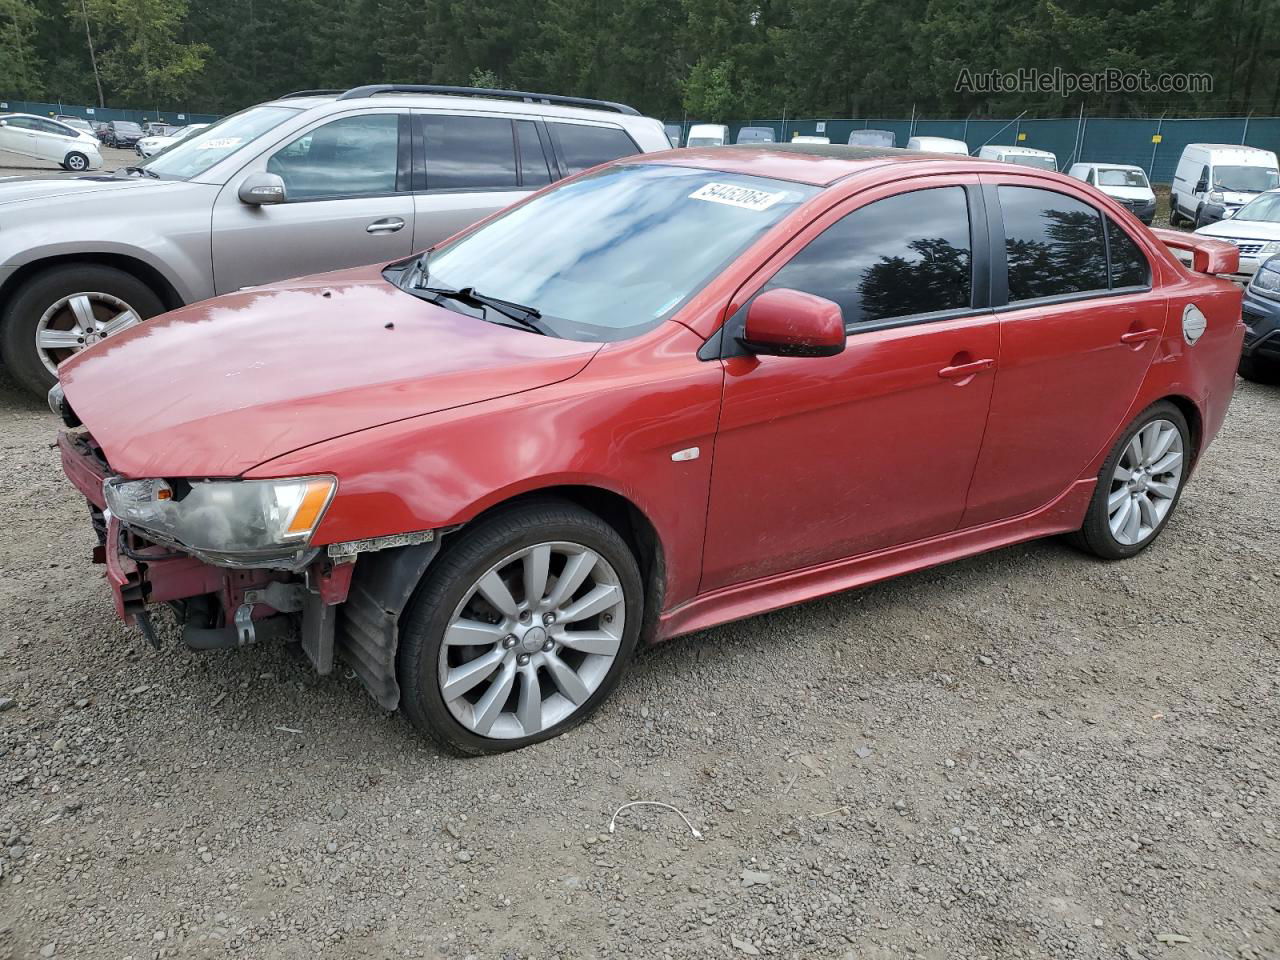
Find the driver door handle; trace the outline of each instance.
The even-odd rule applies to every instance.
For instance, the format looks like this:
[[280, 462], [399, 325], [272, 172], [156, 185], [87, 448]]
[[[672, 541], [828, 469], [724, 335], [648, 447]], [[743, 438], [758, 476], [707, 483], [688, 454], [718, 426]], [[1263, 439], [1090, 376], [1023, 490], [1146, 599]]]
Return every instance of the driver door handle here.
[[938, 376], [945, 379], [961, 379], [972, 376], [982, 371], [989, 369], [996, 363], [992, 357], [971, 362], [946, 366], [938, 370]]
[[405, 225], [405, 220], [398, 217], [388, 217], [371, 222], [366, 228], [366, 232], [370, 234], [380, 234], [393, 233], [402, 229]]
[[1156, 338], [1160, 333], [1159, 329], [1153, 328], [1133, 331], [1127, 332], [1120, 337], [1122, 343], [1129, 344], [1135, 344], [1144, 342]]

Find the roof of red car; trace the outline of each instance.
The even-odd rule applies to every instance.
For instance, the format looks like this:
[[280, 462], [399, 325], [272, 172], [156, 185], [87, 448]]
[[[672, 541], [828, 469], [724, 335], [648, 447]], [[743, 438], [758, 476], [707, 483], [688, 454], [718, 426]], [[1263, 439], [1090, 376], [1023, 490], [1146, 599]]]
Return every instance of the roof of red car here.
[[654, 154], [638, 154], [621, 161], [631, 163], [662, 163], [787, 180], [819, 186], [826, 186], [853, 174], [889, 163], [928, 161], [958, 161], [991, 165], [954, 154], [943, 154], [888, 148], [817, 144], [783, 144], [778, 144], [678, 149]]

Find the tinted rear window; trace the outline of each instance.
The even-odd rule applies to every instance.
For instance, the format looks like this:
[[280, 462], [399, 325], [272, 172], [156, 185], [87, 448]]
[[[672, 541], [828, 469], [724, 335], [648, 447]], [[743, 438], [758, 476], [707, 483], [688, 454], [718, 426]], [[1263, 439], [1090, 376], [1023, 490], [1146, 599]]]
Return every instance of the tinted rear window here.
[[547, 126], [558, 147], [565, 175], [570, 175], [608, 161], [640, 152], [635, 143], [625, 131], [617, 127], [594, 126], [553, 122], [548, 122]]
[[1089, 205], [1060, 193], [1036, 188], [999, 186], [999, 195], [1005, 230], [1008, 265], [1008, 300], [1013, 302], [1109, 288], [1106, 253], [1101, 213]]
[[424, 115], [422, 121], [426, 158], [426, 180], [428, 189], [516, 189], [518, 185], [512, 123], [507, 119], [472, 116]]
[[1113, 288], [1132, 287], [1132, 286], [1145, 287], [1150, 285], [1150, 267], [1146, 257], [1134, 241], [1118, 226], [1107, 217], [1108, 238], [1111, 261], [1111, 283]]

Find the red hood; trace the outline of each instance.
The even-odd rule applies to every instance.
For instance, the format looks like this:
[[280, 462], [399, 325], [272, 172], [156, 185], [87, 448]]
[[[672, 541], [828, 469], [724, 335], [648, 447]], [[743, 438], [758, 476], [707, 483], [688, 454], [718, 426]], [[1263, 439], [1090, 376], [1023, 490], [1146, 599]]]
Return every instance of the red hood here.
[[572, 377], [586, 366], [600, 344], [563, 340], [496, 325], [422, 301], [393, 287], [373, 266], [247, 290], [177, 310], [137, 326], [67, 360], [58, 371], [68, 402], [101, 446], [114, 470], [125, 476], [235, 476], [264, 461], [323, 440], [386, 423], [525, 391]]

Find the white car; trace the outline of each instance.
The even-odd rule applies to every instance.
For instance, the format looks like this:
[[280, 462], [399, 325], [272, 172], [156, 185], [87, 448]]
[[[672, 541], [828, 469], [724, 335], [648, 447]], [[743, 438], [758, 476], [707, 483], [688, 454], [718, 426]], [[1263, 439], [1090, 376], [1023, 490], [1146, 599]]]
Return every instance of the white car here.
[[1156, 199], [1144, 170], [1135, 165], [1104, 163], [1075, 163], [1070, 168], [1069, 175], [1090, 184], [1128, 208], [1144, 223], [1149, 226], [1155, 217]]
[[54, 162], [68, 170], [78, 172], [100, 169], [104, 164], [96, 138], [55, 120], [27, 114], [11, 113], [0, 115], [0, 154], [7, 153]]
[[175, 133], [165, 136], [155, 136], [145, 137], [138, 141], [135, 147], [136, 152], [143, 157], [150, 157], [192, 134], [209, 126], [209, 124], [192, 124], [177, 129]]
[[968, 157], [969, 153], [966, 141], [949, 138], [928, 136], [918, 136], [909, 138], [906, 150], [963, 155]]
[[827, 136], [804, 135], [796, 135], [792, 137], [791, 143], [802, 144], [830, 144], [830, 140]]
[[1251, 278], [1263, 263], [1272, 256], [1280, 253], [1280, 189], [1274, 189], [1260, 194], [1242, 207], [1232, 217], [1199, 228], [1194, 233], [1230, 242], [1237, 246], [1240, 256], [1239, 279]]
[[1010, 145], [983, 145], [977, 154], [980, 158], [1050, 170], [1057, 172], [1057, 156], [1051, 152], [1033, 148]]

